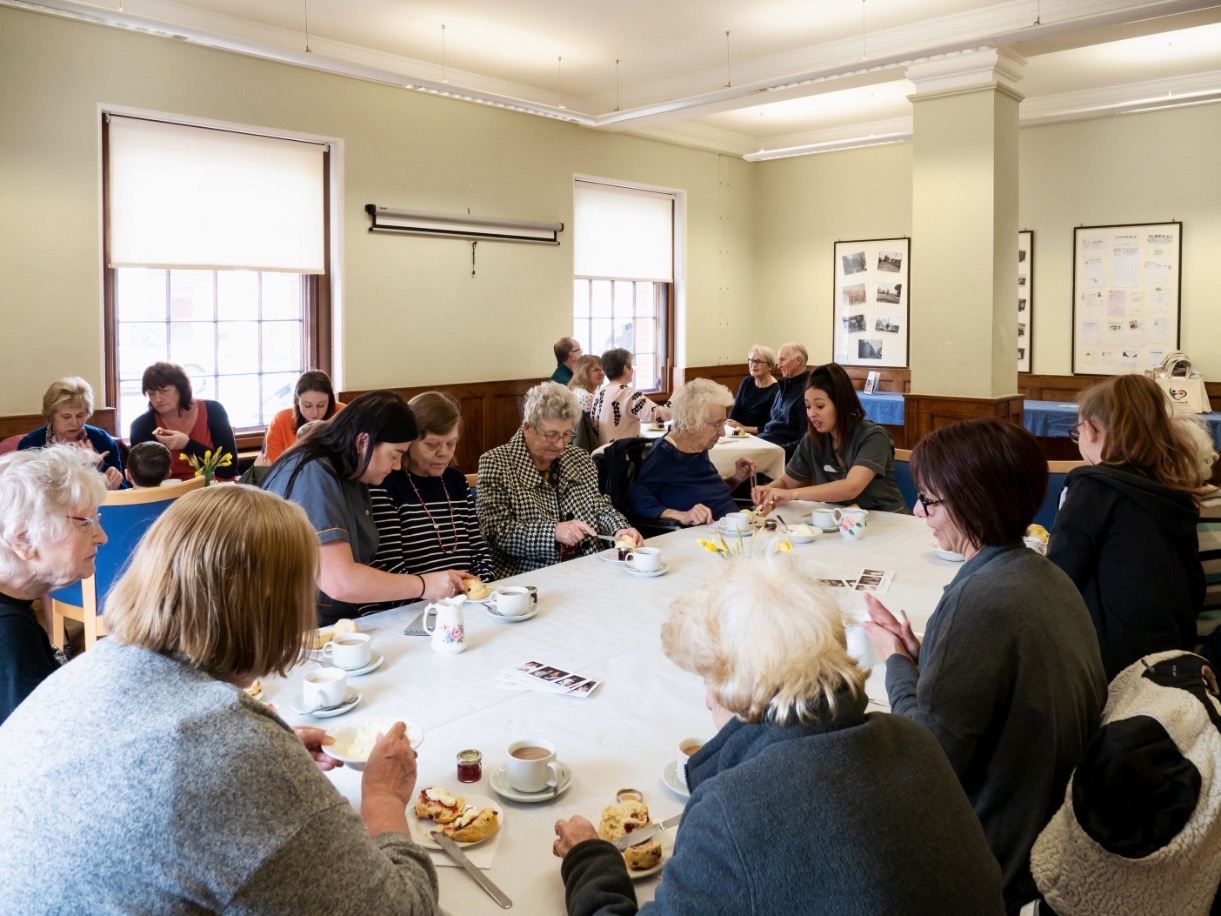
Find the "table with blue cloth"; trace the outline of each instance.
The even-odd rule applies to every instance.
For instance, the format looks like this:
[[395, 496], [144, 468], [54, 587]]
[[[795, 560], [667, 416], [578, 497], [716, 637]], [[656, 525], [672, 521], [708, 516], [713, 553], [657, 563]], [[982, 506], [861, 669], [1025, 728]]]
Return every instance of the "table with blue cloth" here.
[[889, 426], [903, 426], [905, 414], [904, 394], [897, 392], [876, 392], [872, 394], [866, 394], [862, 392], [859, 397], [867, 418], [877, 424]]
[[[1057, 438], [1068, 438], [1078, 422], [1078, 409], [1076, 403], [1038, 400], [1025, 400], [1024, 405], [1024, 427], [1038, 437]], [[1221, 449], [1221, 411], [1190, 415], [1196, 420], [1205, 423], [1213, 438], [1214, 447]]]

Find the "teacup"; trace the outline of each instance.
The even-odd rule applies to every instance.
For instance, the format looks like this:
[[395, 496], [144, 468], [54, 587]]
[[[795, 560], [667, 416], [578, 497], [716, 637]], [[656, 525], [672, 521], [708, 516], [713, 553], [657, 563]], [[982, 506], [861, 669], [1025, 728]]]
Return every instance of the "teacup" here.
[[679, 782], [685, 787], [689, 788], [686, 775], [687, 764], [690, 758], [703, 747], [705, 740], [697, 737], [689, 737], [681, 740], [678, 744], [676, 759], [676, 774]]
[[347, 693], [346, 672], [334, 667], [308, 673], [304, 678], [302, 687], [304, 704], [307, 709], [319, 709], [341, 705]]
[[521, 792], [531, 793], [540, 792], [550, 787], [559, 787], [559, 767], [555, 745], [550, 742], [539, 739], [527, 739], [517, 741], [509, 745], [505, 766], [506, 777], [513, 788]]
[[819, 506], [814, 508], [811, 514], [811, 524], [816, 527], [822, 529], [829, 529], [837, 526], [837, 518], [835, 514], [835, 508], [828, 506]]
[[322, 656], [338, 668], [352, 671], [366, 666], [370, 663], [372, 656], [371, 637], [365, 633], [351, 633], [327, 643], [322, 647]]
[[515, 617], [526, 613], [532, 607], [532, 596], [530, 591], [527, 587], [515, 586], [506, 586], [498, 589], [494, 594], [497, 613], [505, 617]]
[[737, 512], [732, 512], [725, 515], [722, 520], [722, 526], [727, 529], [738, 531], [747, 531], [750, 527], [750, 513], [745, 510]]
[[855, 624], [845, 627], [845, 635], [848, 654], [856, 659], [861, 668], [868, 672], [876, 662], [876, 653], [873, 646], [863, 625]]
[[868, 514], [867, 510], [859, 509], [837, 509], [833, 511], [841, 536], [848, 540], [858, 540], [863, 537], [867, 523], [866, 518]]
[[659, 548], [650, 547], [638, 547], [628, 554], [625, 563], [627, 569], [640, 572], [653, 572], [658, 570], [661, 564]]

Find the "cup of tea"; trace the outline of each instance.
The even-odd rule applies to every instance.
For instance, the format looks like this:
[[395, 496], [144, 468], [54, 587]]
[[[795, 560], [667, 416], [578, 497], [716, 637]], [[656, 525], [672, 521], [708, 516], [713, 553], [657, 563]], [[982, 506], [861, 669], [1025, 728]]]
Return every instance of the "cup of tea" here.
[[653, 572], [658, 570], [661, 564], [659, 548], [651, 547], [638, 547], [629, 553], [625, 561], [626, 568], [639, 572]]
[[532, 607], [532, 596], [530, 591], [527, 587], [517, 586], [505, 586], [496, 590], [494, 594], [497, 612], [502, 616], [509, 617], [516, 617], [526, 613]]
[[505, 767], [507, 780], [513, 788], [521, 792], [531, 793], [540, 792], [548, 788], [559, 787], [559, 769], [556, 748], [553, 743], [539, 739], [527, 739], [517, 741], [509, 745]]
[[748, 531], [750, 527], [750, 513], [743, 509], [742, 511], [729, 513], [724, 516], [722, 522], [725, 528], [737, 531]]
[[318, 709], [341, 705], [347, 693], [346, 672], [336, 668], [327, 668], [309, 673], [304, 677], [302, 686], [304, 706], [308, 709]]
[[841, 535], [846, 540], [859, 540], [863, 537], [867, 523], [866, 518], [868, 514], [867, 510], [859, 509], [838, 509], [832, 510]]
[[703, 738], [689, 737], [681, 740], [678, 744], [676, 759], [676, 774], [679, 781], [683, 786], [689, 788], [686, 774], [687, 764], [690, 758], [702, 748], [705, 742]]
[[371, 660], [372, 654], [371, 637], [365, 633], [352, 633], [335, 639], [325, 644], [321, 650], [323, 658], [339, 668], [351, 671], [367, 666]]
[[811, 524], [821, 529], [827, 529], [837, 527], [837, 519], [834, 507], [826, 506], [819, 506], [814, 508], [811, 514]]

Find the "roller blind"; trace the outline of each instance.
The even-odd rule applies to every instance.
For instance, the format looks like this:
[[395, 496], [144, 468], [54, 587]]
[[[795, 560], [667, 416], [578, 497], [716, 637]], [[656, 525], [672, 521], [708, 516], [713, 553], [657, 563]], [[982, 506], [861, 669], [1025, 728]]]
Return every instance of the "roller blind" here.
[[580, 277], [643, 280], [673, 282], [673, 220], [674, 200], [671, 194], [578, 180], [574, 187], [574, 275]]
[[240, 269], [320, 274], [324, 272], [324, 146], [320, 144], [111, 115], [108, 126], [108, 192], [111, 266], [204, 269]]

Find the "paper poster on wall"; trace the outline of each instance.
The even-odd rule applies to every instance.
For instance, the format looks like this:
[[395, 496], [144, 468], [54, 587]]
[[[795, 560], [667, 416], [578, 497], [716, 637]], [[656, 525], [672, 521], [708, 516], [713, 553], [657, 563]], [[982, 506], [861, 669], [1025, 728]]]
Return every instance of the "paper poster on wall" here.
[[909, 298], [908, 290], [910, 238], [837, 241], [834, 246], [833, 296], [834, 308], [834, 360], [844, 365], [878, 367], [907, 367]]
[[1158, 366], [1161, 354], [1179, 346], [1182, 233], [1182, 222], [1079, 227], [1074, 232], [1073, 320], [1073, 374], [1116, 374], [1138, 372]]
[[1021, 230], [1018, 235], [1018, 371], [1027, 373], [1031, 372], [1032, 360], [1033, 326], [1034, 243], [1032, 230]]

